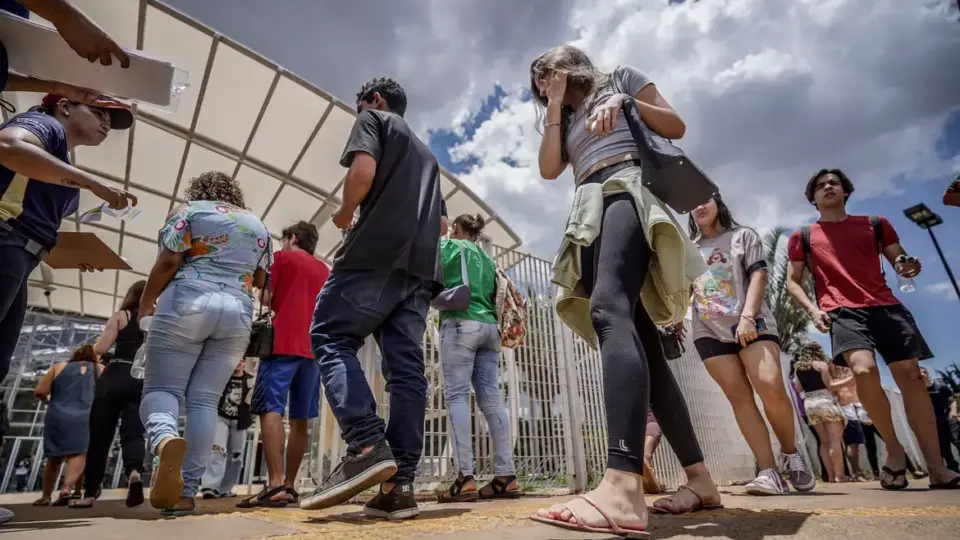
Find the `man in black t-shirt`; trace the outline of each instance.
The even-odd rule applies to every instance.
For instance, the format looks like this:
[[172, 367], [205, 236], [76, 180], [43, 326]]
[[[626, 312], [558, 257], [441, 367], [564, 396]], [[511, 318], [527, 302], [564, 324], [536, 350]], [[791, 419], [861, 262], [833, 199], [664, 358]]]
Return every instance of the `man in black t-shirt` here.
[[951, 446], [952, 438], [950, 422], [957, 419], [957, 407], [952, 389], [941, 381], [931, 379], [928, 372], [924, 367], [920, 369], [922, 375], [933, 405], [936, 422], [938, 438], [941, 454], [947, 468], [955, 472], [960, 472], [957, 461], [954, 457]]
[[[427, 145], [417, 138], [403, 118], [407, 96], [394, 80], [381, 78], [364, 85], [357, 97], [358, 116], [340, 162], [349, 169], [343, 187], [341, 207], [332, 218], [337, 227], [346, 231], [342, 246], [336, 253], [330, 277], [317, 299], [311, 331], [312, 345], [318, 361], [324, 392], [349, 447], [341, 465], [310, 495], [302, 498], [301, 509], [320, 509], [343, 503], [367, 488], [380, 484], [380, 493], [363, 509], [366, 515], [400, 520], [420, 514], [413, 496], [413, 481], [422, 452], [427, 383], [424, 373], [423, 338], [430, 301], [442, 287], [439, 248], [442, 203], [439, 165]], [[382, 352], [382, 367], [390, 397], [390, 421], [388, 426], [377, 414], [377, 404], [357, 356], [367, 336], [374, 336]]]

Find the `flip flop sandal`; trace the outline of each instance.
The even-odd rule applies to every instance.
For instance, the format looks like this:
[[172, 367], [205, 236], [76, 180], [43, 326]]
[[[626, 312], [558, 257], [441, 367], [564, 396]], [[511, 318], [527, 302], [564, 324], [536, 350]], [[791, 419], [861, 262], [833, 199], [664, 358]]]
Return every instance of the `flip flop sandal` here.
[[473, 479], [473, 476], [465, 476], [461, 473], [455, 481], [451, 485], [447, 491], [441, 492], [437, 495], [437, 500], [439, 504], [448, 503], [471, 502], [477, 501], [480, 497], [479, 491], [474, 491], [463, 493], [462, 491], [465, 484]]
[[168, 517], [182, 517], [189, 516], [195, 514], [196, 510], [195, 503], [192, 508], [186, 509], [180, 509], [168, 508], [161, 510], [161, 514]]
[[580, 532], [602, 534], [611, 534], [630, 539], [650, 539], [650, 534], [644, 529], [638, 529], [622, 527], [618, 525], [587, 495], [581, 495], [577, 497], [583, 500], [589, 504], [607, 521], [608, 527], [594, 527], [582, 524], [583, 520], [575, 513], [567, 507], [578, 523], [577, 524], [550, 518], [543, 517], [535, 515], [529, 518], [533, 521], [568, 530]]
[[688, 491], [695, 496], [697, 501], [691, 508], [678, 512], [673, 512], [665, 508], [653, 506], [649, 509], [651, 513], [662, 515], [679, 515], [704, 511], [719, 510], [725, 507], [721, 504], [705, 504], [701, 496], [690, 487], [684, 485], [679, 487], [676, 494], [657, 500], [666, 500], [677, 503], [676, 496], [683, 490]]
[[[86, 497], [82, 497], [79, 499], [71, 500], [69, 503], [68, 508], [77, 509], [87, 509], [92, 508], [101, 495], [101, 489], [98, 489], [94, 494]], [[90, 499], [90, 502], [81, 502], [86, 499]]]
[[503, 480], [496, 476], [491, 482], [484, 486], [479, 491], [479, 499], [483, 500], [504, 499], [516, 499], [522, 497], [522, 492], [520, 489], [510, 490], [508, 488], [517, 478], [512, 475]]
[[280, 486], [269, 490], [265, 487], [257, 494], [242, 500], [236, 504], [236, 508], [256, 508], [260, 507], [267, 508], [283, 508], [288, 505], [288, 501], [278, 501], [272, 500], [272, 497], [286, 492], [286, 486]]
[[51, 499], [48, 497], [40, 497], [42, 498], [38, 499], [32, 503], [32, 506], [41, 507], [46, 507], [51, 506]]
[[59, 496], [50, 506], [55, 507], [65, 507], [69, 505], [71, 501], [71, 493], [61, 493]]
[[290, 487], [286, 488], [286, 493], [292, 497], [294, 499], [289, 503], [292, 504], [298, 504], [300, 499], [300, 494], [294, 489], [295, 488]]
[[[897, 491], [905, 489], [909, 484], [906, 474], [907, 473], [906, 469], [896, 470], [896, 471], [884, 465], [881, 470], [880, 486], [886, 490]], [[884, 474], [885, 474], [893, 478], [889, 482], [884, 478]], [[903, 484], [896, 483], [901, 476], [903, 479]]]
[[950, 482], [944, 483], [929, 483], [929, 490], [956, 490], [960, 489], [960, 476], [953, 478]]
[[127, 508], [131, 508], [139, 506], [145, 501], [144, 494], [144, 486], [142, 481], [129, 483], [125, 504]]
[[184, 484], [182, 474], [182, 465], [186, 450], [186, 440], [180, 437], [174, 437], [166, 440], [158, 453], [158, 461], [153, 474], [153, 482], [150, 492], [150, 503], [153, 508], [160, 509], [171, 508], [177, 504], [181, 497]]

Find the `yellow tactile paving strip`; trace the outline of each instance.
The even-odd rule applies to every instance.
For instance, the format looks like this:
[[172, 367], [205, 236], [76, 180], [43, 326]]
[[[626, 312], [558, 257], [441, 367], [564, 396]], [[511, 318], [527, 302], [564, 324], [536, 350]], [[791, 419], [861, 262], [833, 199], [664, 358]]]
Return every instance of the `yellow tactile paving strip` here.
[[[263, 510], [243, 515], [247, 517], [261, 519], [303, 531], [299, 534], [274, 537], [289, 540], [316, 538], [321, 532], [325, 540], [398, 540], [421, 537], [430, 534], [499, 530], [532, 524], [527, 518], [537, 509], [543, 507], [543, 501], [506, 506], [472, 507], [468, 510], [425, 505], [418, 519], [400, 522], [387, 522], [364, 518], [358, 508], [345, 513], [343, 508], [317, 512], [295, 510]], [[895, 507], [814, 509], [808, 508], [795, 510], [779, 509], [756, 510], [733, 508], [684, 516], [659, 516], [654, 520], [715, 519], [764, 519], [804, 515], [808, 516], [865, 518], [870, 517], [929, 517], [960, 518], [960, 506], [932, 506], [928, 507]]]

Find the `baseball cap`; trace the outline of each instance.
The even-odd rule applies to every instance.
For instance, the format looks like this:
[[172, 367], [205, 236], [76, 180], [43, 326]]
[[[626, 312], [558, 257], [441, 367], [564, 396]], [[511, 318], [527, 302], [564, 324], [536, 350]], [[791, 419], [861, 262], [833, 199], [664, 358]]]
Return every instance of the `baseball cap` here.
[[[125, 130], [131, 127], [133, 123], [133, 115], [129, 107], [118, 102], [116, 105], [110, 105], [97, 107], [108, 111], [111, 118], [111, 124], [110, 126], [112, 130]], [[45, 107], [53, 106], [60, 101], [64, 97], [54, 94], [47, 94], [41, 99], [41, 104]]]

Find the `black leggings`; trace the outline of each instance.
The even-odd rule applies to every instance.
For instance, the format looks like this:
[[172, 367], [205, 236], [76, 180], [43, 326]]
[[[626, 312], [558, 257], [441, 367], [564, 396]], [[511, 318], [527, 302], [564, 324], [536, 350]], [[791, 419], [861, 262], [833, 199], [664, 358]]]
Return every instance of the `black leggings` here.
[[582, 249], [582, 278], [590, 297], [591, 319], [599, 340], [603, 372], [604, 398], [608, 432], [608, 468], [642, 474], [645, 430], [648, 404], [656, 417], [663, 433], [684, 468], [702, 462], [703, 458], [684, 399], [664, 356], [658, 330], [640, 302], [640, 292], [650, 266], [652, 251], [645, 237], [632, 196], [621, 194], [605, 198], [601, 233], [592, 245]]
[[145, 453], [144, 428], [139, 415], [139, 410], [144, 381], [133, 378], [130, 374], [131, 363], [113, 361], [104, 370], [98, 380], [89, 420], [89, 440], [84, 473], [84, 487], [87, 497], [95, 497], [102, 486], [109, 456], [119, 421], [119, 429], [124, 471], [129, 476], [133, 471], [142, 472]]

